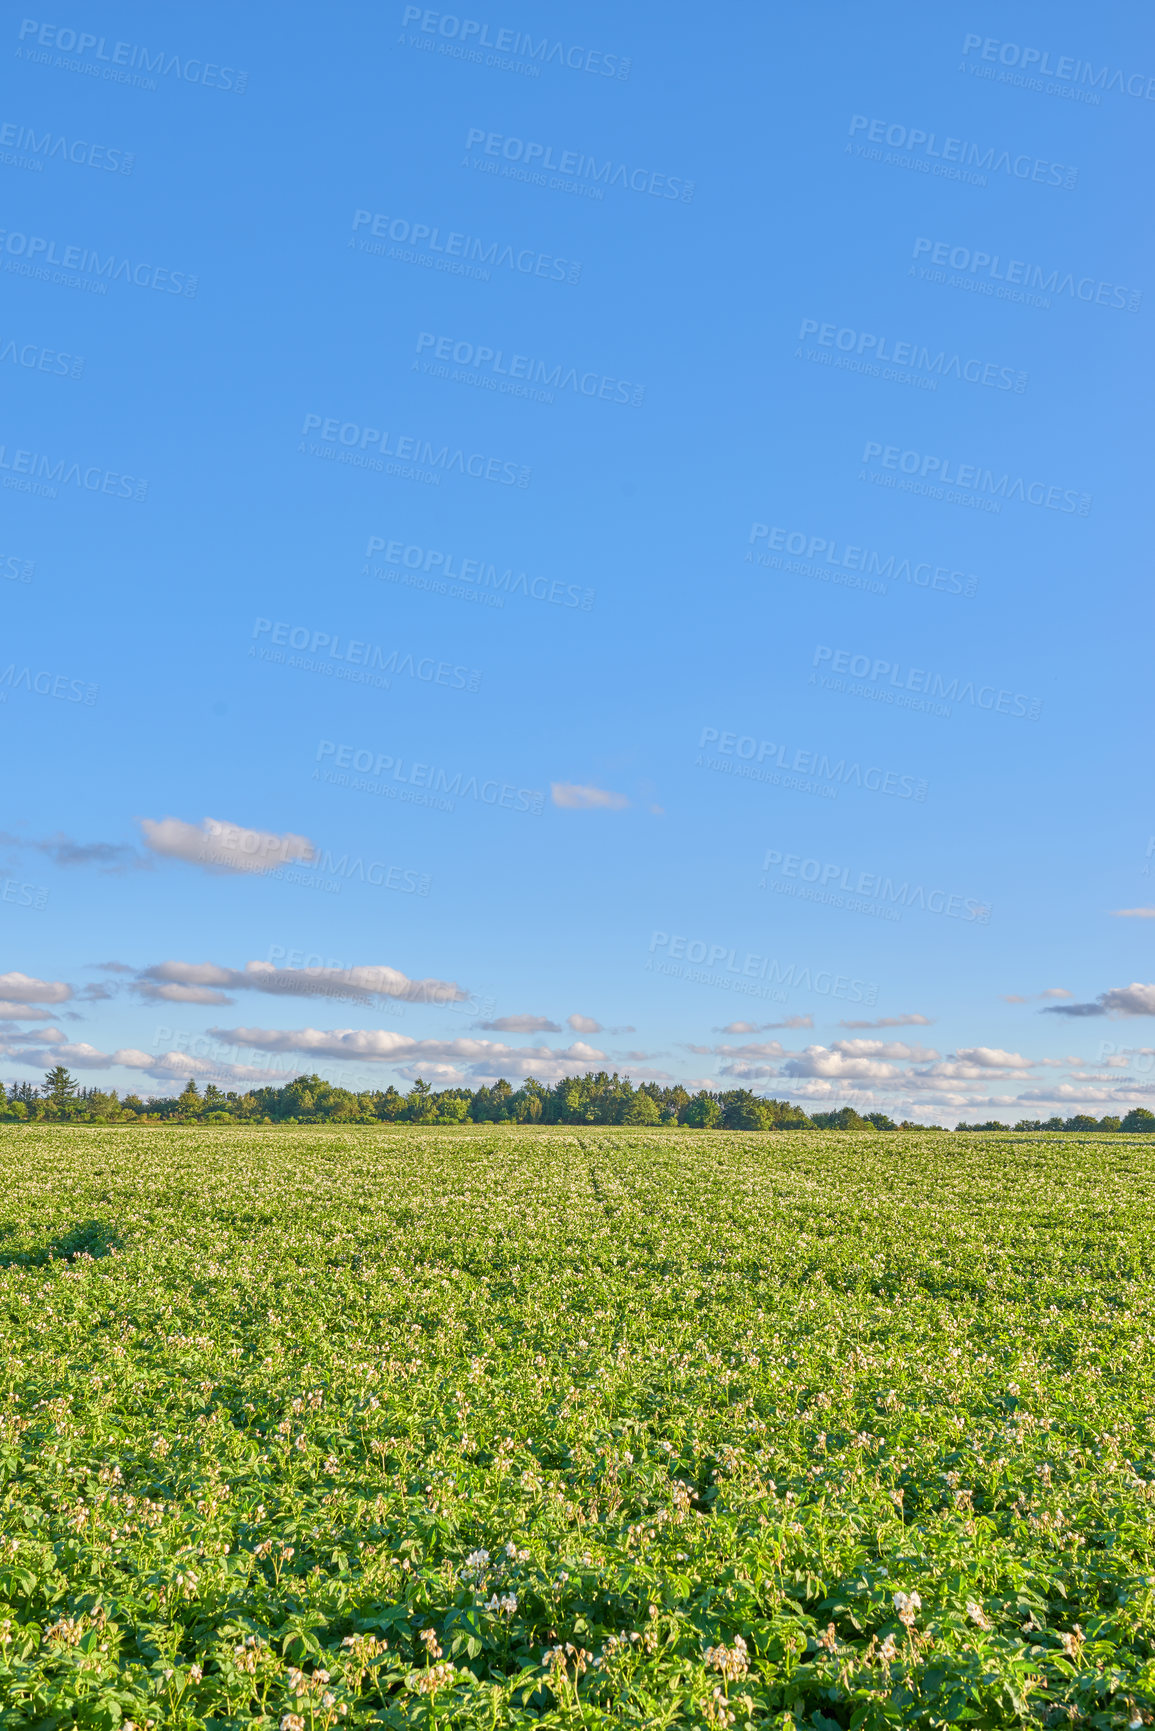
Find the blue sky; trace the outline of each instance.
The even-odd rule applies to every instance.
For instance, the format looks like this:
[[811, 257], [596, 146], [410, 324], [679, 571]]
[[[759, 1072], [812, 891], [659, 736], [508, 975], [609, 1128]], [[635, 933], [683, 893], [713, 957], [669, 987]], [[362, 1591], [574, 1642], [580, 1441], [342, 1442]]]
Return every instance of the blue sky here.
[[1123, 1110], [1155, 1094], [1155, 812], [1151, 797], [1146, 393], [1155, 272], [1136, 194], [1155, 123], [1155, 27], [1141, 8], [907, 6], [885, 18], [842, 3], [792, 14], [477, 2], [468, 15], [406, 6], [261, 9], [108, 7], [55, 22], [11, 9], [3, 26], [3, 367], [0, 724], [8, 742], [0, 890], [2, 1073], [32, 1080], [57, 1057], [92, 1084], [165, 1093], [191, 1072], [231, 1087], [312, 1067], [353, 1087], [557, 1075], [591, 1066], [953, 1123], [960, 1115]]

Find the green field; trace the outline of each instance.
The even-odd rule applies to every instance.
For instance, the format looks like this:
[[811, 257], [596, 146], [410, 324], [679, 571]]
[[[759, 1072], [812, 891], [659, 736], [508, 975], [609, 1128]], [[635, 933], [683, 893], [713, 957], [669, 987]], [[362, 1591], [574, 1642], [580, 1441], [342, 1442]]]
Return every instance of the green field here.
[[302, 1731], [345, 1725], [1136, 1725], [1155, 1711], [1155, 1138], [461, 1128], [94, 1130], [29, 1126], [0, 1133], [0, 1725], [266, 1726]]

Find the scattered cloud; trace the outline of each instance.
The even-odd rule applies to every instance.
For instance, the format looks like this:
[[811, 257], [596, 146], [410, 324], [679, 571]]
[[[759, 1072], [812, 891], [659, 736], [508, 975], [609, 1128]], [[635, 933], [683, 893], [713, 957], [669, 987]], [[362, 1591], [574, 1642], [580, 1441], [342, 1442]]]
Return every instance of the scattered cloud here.
[[832, 1042], [832, 1049], [848, 1057], [873, 1057], [912, 1062], [926, 1062], [939, 1059], [940, 1055], [935, 1049], [896, 1041], [857, 1039]]
[[853, 1030], [867, 1030], [907, 1026], [933, 1026], [933, 1019], [917, 1013], [910, 1013], [892, 1017], [883, 1017], [872, 1020], [841, 1020], [839, 1026]]
[[100, 964], [89, 964], [88, 966], [97, 970], [127, 975], [137, 971], [127, 964], [116, 961], [108, 961]]
[[778, 1058], [787, 1054], [779, 1041], [749, 1044], [736, 1047], [723, 1046], [707, 1047], [691, 1047], [690, 1050], [698, 1054], [710, 1053], [725, 1058]]
[[857, 1055], [834, 1048], [815, 1045], [808, 1048], [802, 1053], [787, 1059], [783, 1064], [779, 1073], [785, 1077], [876, 1080], [889, 1079], [895, 1075], [894, 1064], [866, 1055]]
[[[1068, 989], [1059, 987], [1050, 987], [1032, 996], [1039, 999], [1055, 999], [1059, 1000], [1072, 998], [1073, 994]], [[1011, 1004], [1024, 1004], [1032, 1001], [1031, 995], [1003, 994], [1002, 1001]]]
[[[574, 1013], [567, 1018], [567, 1024], [575, 1033], [594, 1034], [602, 1031], [602, 1025], [593, 1018]], [[623, 1031], [634, 1031], [632, 1030], [619, 1030]]]
[[1126, 987], [1113, 988], [1102, 994], [1092, 1003], [1077, 1003], [1050, 1006], [1042, 1012], [1078, 1018], [1109, 1016], [1125, 1017], [1155, 1015], [1155, 985], [1135, 982]]
[[1137, 908], [1111, 910], [1113, 917], [1150, 919], [1155, 918], [1155, 907], [1141, 907]]
[[1032, 1067], [1033, 1061], [1015, 1053], [1011, 1053], [998, 1048], [980, 1047], [960, 1048], [956, 1054], [957, 1060], [987, 1069], [1025, 1070]]
[[291, 833], [279, 834], [249, 828], [207, 817], [198, 825], [167, 817], [159, 820], [141, 819], [140, 825], [146, 846], [156, 854], [194, 864], [214, 873], [262, 874], [293, 861], [313, 861], [317, 852], [315, 844], [307, 838]]
[[524, 1034], [540, 1032], [558, 1033], [562, 1031], [560, 1024], [555, 1023], [544, 1017], [525, 1014], [527, 1015], [513, 1015], [473, 1024], [481, 1030]]
[[791, 1017], [783, 1021], [764, 1024], [754, 1024], [746, 1022], [733, 1022], [713, 1031], [729, 1035], [742, 1035], [774, 1030], [808, 1029], [813, 1027], [813, 1015], [806, 1014]]
[[218, 1004], [234, 1002], [227, 992], [254, 990], [272, 995], [333, 998], [370, 1005], [376, 996], [442, 1005], [467, 998], [466, 992], [456, 983], [434, 979], [411, 979], [397, 969], [384, 965], [307, 969], [278, 968], [270, 962], [250, 961], [240, 970], [207, 963], [165, 961], [139, 972], [133, 988], [147, 1001]]
[[129, 845], [99, 842], [81, 843], [62, 835], [57, 835], [44, 840], [31, 842], [30, 846], [49, 856], [58, 867], [67, 868], [94, 867], [105, 875], [120, 875], [132, 870], [154, 870], [153, 863]]
[[444, 1063], [477, 1080], [490, 1080], [512, 1071], [518, 1079], [531, 1074], [543, 1081], [553, 1081], [606, 1059], [606, 1053], [579, 1041], [561, 1050], [538, 1045], [521, 1047], [465, 1037], [443, 1040], [425, 1040], [382, 1029], [314, 1029], [210, 1028], [209, 1035], [227, 1044], [253, 1046], [263, 1051], [293, 1053], [312, 1058], [419, 1066]]
[[572, 810], [622, 810], [630, 804], [625, 795], [591, 786], [551, 782], [551, 796], [554, 804], [560, 808]]
[[35, 1020], [54, 1019], [55, 1011], [36, 1007], [27, 1003], [0, 1001], [0, 1021]]
[[18, 1001], [25, 1004], [36, 1003], [61, 1003], [69, 1001], [73, 996], [73, 988], [62, 981], [45, 981], [19, 972], [8, 972], [0, 976], [0, 1001]]
[[213, 1061], [177, 1051], [156, 1055], [134, 1048], [120, 1048], [107, 1053], [86, 1042], [67, 1042], [56, 1028], [27, 1033], [3, 1045], [4, 1056], [38, 1068], [46, 1063], [63, 1064], [72, 1070], [105, 1070], [119, 1067], [146, 1074], [161, 1083], [192, 1076], [218, 1083], [233, 1083], [248, 1087], [287, 1082], [297, 1071]]

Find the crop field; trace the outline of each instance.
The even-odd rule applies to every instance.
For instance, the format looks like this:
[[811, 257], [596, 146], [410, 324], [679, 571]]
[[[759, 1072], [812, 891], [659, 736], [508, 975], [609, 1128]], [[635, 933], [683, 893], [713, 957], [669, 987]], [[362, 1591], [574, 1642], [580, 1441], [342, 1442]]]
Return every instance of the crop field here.
[[89, 1129], [32, 1125], [0, 1131], [0, 1725], [117, 1727], [624, 1726], [1142, 1725], [1155, 1715], [1155, 1138], [486, 1128]]

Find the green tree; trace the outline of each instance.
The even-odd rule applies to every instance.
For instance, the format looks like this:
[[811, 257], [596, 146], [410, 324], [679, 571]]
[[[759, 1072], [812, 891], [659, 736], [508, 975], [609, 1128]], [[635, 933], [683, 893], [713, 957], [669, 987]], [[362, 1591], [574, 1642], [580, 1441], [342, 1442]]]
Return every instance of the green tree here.
[[723, 1107], [717, 1098], [703, 1090], [694, 1096], [688, 1103], [683, 1112], [682, 1123], [689, 1127], [697, 1129], [713, 1129], [721, 1124], [723, 1116]]
[[468, 1092], [456, 1091], [446, 1091], [437, 1096], [437, 1123], [461, 1123], [467, 1120], [471, 1098]]
[[812, 1122], [817, 1128], [845, 1130], [863, 1130], [871, 1127], [865, 1119], [860, 1116], [854, 1108], [847, 1106], [835, 1111], [812, 1114]]
[[436, 1121], [437, 1109], [430, 1085], [419, 1077], [414, 1082], [406, 1099], [406, 1117], [408, 1122], [418, 1124], [428, 1124]]
[[190, 1118], [200, 1118], [203, 1104], [195, 1079], [190, 1077], [176, 1103], [176, 1109], [180, 1116]]
[[405, 1108], [404, 1098], [392, 1084], [376, 1100], [376, 1116], [380, 1121], [395, 1122], [403, 1117]]
[[622, 1125], [637, 1126], [659, 1125], [662, 1121], [662, 1116], [658, 1106], [649, 1093], [638, 1090], [627, 1105], [621, 1120]]
[[1138, 1107], [1132, 1109], [1122, 1120], [1121, 1129], [1128, 1133], [1155, 1133], [1155, 1114], [1146, 1108]]
[[47, 1107], [53, 1117], [64, 1117], [70, 1113], [77, 1087], [76, 1082], [64, 1065], [56, 1065], [47, 1071], [42, 1089]]
[[773, 1114], [765, 1102], [745, 1089], [727, 1091], [722, 1095], [723, 1117], [723, 1127], [729, 1130], [759, 1131], [768, 1129], [773, 1121]]

